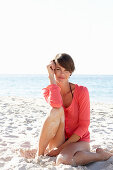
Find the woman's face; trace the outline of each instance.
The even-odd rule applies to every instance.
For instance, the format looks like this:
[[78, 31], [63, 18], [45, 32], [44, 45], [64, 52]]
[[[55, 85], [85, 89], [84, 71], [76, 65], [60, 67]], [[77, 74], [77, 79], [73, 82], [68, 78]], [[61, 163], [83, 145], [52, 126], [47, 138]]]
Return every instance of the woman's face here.
[[65, 69], [65, 68], [61, 66], [57, 63], [56, 62], [55, 71], [55, 77], [57, 82], [59, 83], [63, 82], [62, 83], [66, 81], [68, 81], [69, 77], [70, 77], [71, 73]]

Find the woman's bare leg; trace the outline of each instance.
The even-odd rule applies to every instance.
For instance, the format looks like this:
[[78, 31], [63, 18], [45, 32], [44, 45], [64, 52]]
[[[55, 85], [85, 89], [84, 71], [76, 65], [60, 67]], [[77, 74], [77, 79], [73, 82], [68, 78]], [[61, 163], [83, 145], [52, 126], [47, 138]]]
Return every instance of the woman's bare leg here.
[[64, 113], [62, 110], [60, 118], [60, 122], [56, 135], [55, 134], [54, 138], [52, 138], [49, 142], [48, 147], [49, 151], [56, 147], [58, 147], [65, 142], [65, 135], [64, 131], [66, 130], [64, 130], [65, 126], [65, 122]]
[[63, 143], [65, 139], [64, 132], [64, 111], [62, 107], [58, 109], [56, 108], [52, 108], [44, 123], [40, 134], [39, 141], [38, 151], [38, 155], [44, 155], [44, 153], [46, 149], [47, 145], [49, 150], [55, 147], [57, 147]]
[[[46, 154], [46, 149], [48, 146], [48, 151], [49, 151], [54, 148], [60, 146], [63, 142], [64, 144], [65, 138], [64, 128], [65, 124], [64, 115], [64, 111], [63, 107], [62, 107], [58, 109], [56, 108], [52, 108], [49, 114], [45, 120], [43, 125], [41, 131], [39, 138], [38, 151], [38, 156], [40, 155], [44, 155], [45, 152]], [[29, 158], [35, 158], [37, 151], [36, 149], [24, 151], [21, 148], [20, 152], [23, 157], [31, 159]]]
[[112, 156], [112, 154], [108, 152], [106, 152], [102, 149], [98, 148], [96, 151], [96, 153], [90, 152], [90, 147], [88, 143], [89, 142], [85, 142], [81, 141], [82, 142], [73, 143], [69, 144], [66, 148], [64, 148], [58, 156], [56, 162], [57, 165], [61, 164], [60, 163], [72, 165], [83, 165], [93, 162], [97, 161], [101, 161], [109, 159], [110, 156]]
[[112, 155], [111, 153], [107, 152], [100, 148], [97, 148], [96, 153], [89, 152], [83, 151], [77, 152], [74, 157], [74, 159], [73, 159], [76, 164], [79, 165], [83, 165], [93, 162], [100, 161], [104, 161], [110, 158]]

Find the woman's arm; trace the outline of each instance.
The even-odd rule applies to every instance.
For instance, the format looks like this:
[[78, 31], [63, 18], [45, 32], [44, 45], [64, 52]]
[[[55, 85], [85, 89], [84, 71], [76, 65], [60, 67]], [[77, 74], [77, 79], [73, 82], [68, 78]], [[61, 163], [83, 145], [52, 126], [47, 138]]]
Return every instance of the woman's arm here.
[[61, 107], [63, 102], [62, 103], [62, 98], [60, 92], [60, 87], [56, 85], [56, 82], [54, 77], [55, 71], [54, 73], [55, 67], [55, 62], [53, 61], [52, 60], [48, 66], [47, 64], [48, 76], [48, 77], [50, 81], [50, 85], [49, 85], [45, 88], [42, 89], [42, 92], [44, 97], [48, 104], [49, 102], [50, 106], [57, 108], [60, 108]]
[[47, 154], [49, 156], [56, 156], [60, 153], [62, 149], [66, 147], [68, 144], [77, 142], [80, 138], [78, 135], [74, 134], [69, 138], [69, 139], [57, 148], [54, 149]]
[[72, 134], [72, 136], [63, 144], [59, 147], [61, 150], [67, 145], [71, 143], [73, 143], [77, 142], [80, 138], [78, 135], [74, 134]]
[[49, 73], [48, 77], [50, 81], [50, 84], [56, 84], [56, 82], [54, 76], [55, 64], [52, 60], [50, 63], [50, 64], [47, 65], [48, 75]]

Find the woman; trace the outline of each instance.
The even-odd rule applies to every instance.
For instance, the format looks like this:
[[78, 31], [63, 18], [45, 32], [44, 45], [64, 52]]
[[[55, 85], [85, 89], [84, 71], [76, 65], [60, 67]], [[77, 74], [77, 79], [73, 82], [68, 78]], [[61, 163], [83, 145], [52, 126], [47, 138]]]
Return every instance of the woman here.
[[[39, 138], [38, 155], [57, 156], [56, 165], [59, 165], [60, 163], [74, 165], [84, 165], [95, 161], [106, 160], [112, 155], [109, 153], [104, 151], [103, 149], [99, 148], [96, 151], [96, 153], [90, 153], [90, 134], [88, 129], [90, 122], [90, 107], [89, 94], [87, 88], [82, 86], [78, 86], [77, 84], [69, 83], [69, 79], [72, 73], [74, 72], [75, 68], [73, 60], [68, 54], [63, 53], [56, 55], [55, 59], [47, 66], [48, 73], [48, 77], [50, 81], [50, 85], [43, 89], [43, 94], [47, 102], [50, 104], [51, 108], [50, 112], [47, 117], [43, 125]], [[22, 152], [24, 156], [30, 155], [35, 157], [36, 151], [35, 149], [32, 153], [28, 151], [26, 155], [26, 153]]]

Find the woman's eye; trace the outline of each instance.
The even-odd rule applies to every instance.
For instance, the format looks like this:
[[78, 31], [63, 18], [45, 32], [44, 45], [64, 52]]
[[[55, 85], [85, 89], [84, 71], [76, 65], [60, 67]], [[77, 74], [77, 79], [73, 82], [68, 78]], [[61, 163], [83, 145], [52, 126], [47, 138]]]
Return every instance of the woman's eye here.
[[58, 68], [56, 68], [56, 70], [61, 70]]

